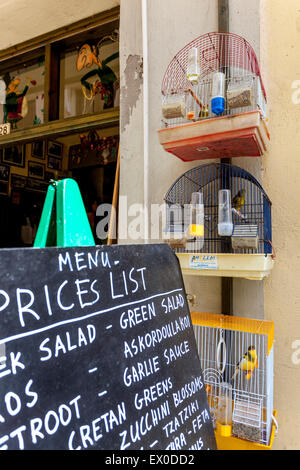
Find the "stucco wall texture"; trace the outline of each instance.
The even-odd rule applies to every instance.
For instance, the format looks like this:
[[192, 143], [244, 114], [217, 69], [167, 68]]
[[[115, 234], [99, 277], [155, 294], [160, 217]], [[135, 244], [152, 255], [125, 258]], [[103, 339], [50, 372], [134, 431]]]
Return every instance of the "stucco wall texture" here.
[[300, 207], [299, 203], [300, 191], [300, 161], [299, 157], [300, 147], [300, 92], [300, 68], [300, 5], [298, 0], [289, 0], [285, 2], [278, 0], [262, 0], [260, 6], [261, 64], [268, 96], [269, 119], [268, 124], [271, 136], [269, 150], [263, 161], [263, 184], [272, 202], [273, 243], [276, 250], [275, 266], [272, 273], [264, 282], [265, 306], [265, 318], [273, 320], [275, 324], [275, 404], [278, 410], [279, 430], [274, 449], [300, 449], [300, 408], [299, 404], [300, 388], [300, 368], [299, 355], [300, 323], [300, 291], [299, 287], [300, 275]]
[[[149, 164], [148, 168], [149, 204], [162, 204], [166, 193], [173, 182], [183, 173], [190, 168], [196, 166], [195, 163], [185, 163], [165, 152], [159, 143], [157, 131], [161, 126], [161, 86], [165, 69], [176, 53], [190, 41], [201, 34], [217, 30], [217, 0], [186, 0], [150, 0], [148, 4], [148, 64], [142, 63], [143, 69], [148, 66], [149, 80]], [[128, 207], [145, 202], [144, 183], [144, 90], [143, 75], [140, 75], [143, 50], [142, 23], [141, 25], [142, 12], [140, 0], [121, 0], [120, 51], [121, 90], [120, 107], [121, 147], [120, 178], [120, 195], [126, 197]], [[187, 293], [196, 295], [193, 309], [197, 311], [220, 312], [221, 306], [221, 278], [195, 278], [186, 275], [184, 280]], [[141, 219], [140, 239], [132, 239], [129, 235], [119, 243], [143, 243], [143, 219]], [[121, 221], [124, 212], [122, 204], [119, 215]], [[133, 220], [134, 212], [129, 215], [128, 225]], [[150, 233], [154, 227], [150, 220]], [[150, 242], [160, 241], [151, 238]]]

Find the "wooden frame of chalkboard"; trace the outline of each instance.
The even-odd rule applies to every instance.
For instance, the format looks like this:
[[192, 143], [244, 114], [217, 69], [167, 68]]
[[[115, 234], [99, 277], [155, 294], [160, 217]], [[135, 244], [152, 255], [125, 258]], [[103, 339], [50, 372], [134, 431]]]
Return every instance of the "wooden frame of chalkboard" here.
[[0, 250], [0, 267], [3, 274], [0, 293], [0, 447], [10, 449], [54, 449], [153, 450], [192, 450], [216, 448], [214, 433], [180, 268], [176, 257], [167, 244], [150, 245], [87, 247]]

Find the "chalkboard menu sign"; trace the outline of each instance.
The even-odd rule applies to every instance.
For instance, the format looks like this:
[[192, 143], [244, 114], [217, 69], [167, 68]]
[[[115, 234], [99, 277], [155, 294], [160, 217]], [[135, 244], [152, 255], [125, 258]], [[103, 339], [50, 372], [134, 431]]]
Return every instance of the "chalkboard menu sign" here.
[[0, 250], [0, 449], [45, 449], [166, 450], [184, 450], [215, 449], [215, 439], [180, 269], [176, 257], [167, 244], [152, 245]]

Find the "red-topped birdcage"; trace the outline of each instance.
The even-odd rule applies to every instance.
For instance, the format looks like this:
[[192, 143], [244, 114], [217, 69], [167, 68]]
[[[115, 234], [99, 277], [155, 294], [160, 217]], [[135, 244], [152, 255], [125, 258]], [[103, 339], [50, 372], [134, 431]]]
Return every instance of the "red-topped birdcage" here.
[[[265, 124], [266, 114], [266, 95], [256, 55], [250, 44], [243, 38], [235, 34], [214, 32], [202, 35], [190, 42], [176, 54], [168, 66], [164, 75], [162, 85], [162, 128], [159, 132], [160, 141], [166, 150], [174, 154], [183, 160], [193, 160], [239, 156], [259, 156], [264, 153], [269, 135]], [[233, 115], [238, 118], [227, 122], [224, 118]], [[240, 140], [232, 144], [232, 138]], [[190, 126], [182, 128], [183, 124], [190, 124]], [[209, 139], [204, 138], [209, 135]]]
[[212, 72], [216, 72], [233, 67], [231, 73], [235, 76], [254, 75], [259, 78], [264, 97], [266, 98], [266, 92], [262, 80], [256, 55], [252, 47], [244, 38], [232, 33], [224, 33], [215, 32], [202, 35], [192, 41], [179, 51], [171, 61], [164, 75], [161, 92], [165, 96], [169, 94], [185, 91], [191, 86], [191, 82], [186, 78], [189, 51], [193, 48], [197, 48], [199, 52], [199, 58], [200, 78], [203, 78]]

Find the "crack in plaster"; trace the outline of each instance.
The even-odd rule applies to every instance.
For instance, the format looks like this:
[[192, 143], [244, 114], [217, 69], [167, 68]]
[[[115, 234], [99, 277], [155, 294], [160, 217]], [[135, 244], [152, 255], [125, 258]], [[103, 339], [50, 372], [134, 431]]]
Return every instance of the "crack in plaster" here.
[[126, 66], [124, 72], [125, 82], [125, 86], [121, 87], [120, 95], [121, 111], [120, 119], [121, 131], [123, 132], [128, 124], [129, 124], [133, 109], [135, 107], [141, 93], [143, 82], [143, 58], [138, 55], [129, 55], [126, 62]]

